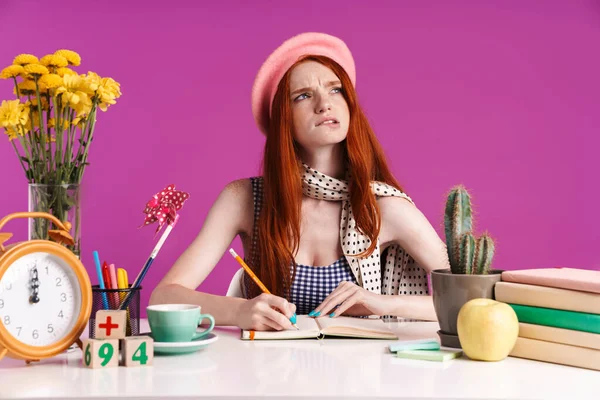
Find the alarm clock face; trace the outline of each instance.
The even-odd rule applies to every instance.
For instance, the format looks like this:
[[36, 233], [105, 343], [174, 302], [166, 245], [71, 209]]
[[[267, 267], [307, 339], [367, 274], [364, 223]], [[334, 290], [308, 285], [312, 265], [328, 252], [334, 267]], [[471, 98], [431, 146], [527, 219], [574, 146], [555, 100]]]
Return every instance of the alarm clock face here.
[[8, 332], [16, 339], [25, 344], [33, 346], [48, 346], [58, 341], [72, 330], [77, 320], [81, 306], [81, 289], [77, 277], [70, 266], [61, 257], [43, 252], [35, 252], [23, 256], [19, 258], [9, 266], [1, 278], [0, 283], [0, 318]]

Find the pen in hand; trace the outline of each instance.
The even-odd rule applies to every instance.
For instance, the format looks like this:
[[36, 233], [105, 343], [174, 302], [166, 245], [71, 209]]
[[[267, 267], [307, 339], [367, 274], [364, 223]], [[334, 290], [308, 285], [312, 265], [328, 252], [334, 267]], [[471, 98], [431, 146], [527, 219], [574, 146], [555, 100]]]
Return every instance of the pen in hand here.
[[[258, 278], [243, 260], [231, 247], [229, 252], [238, 262], [244, 269], [248, 274], [264, 293], [271, 294], [270, 292]], [[290, 319], [290, 321], [295, 328], [299, 330], [298, 326], [296, 324], [296, 319], [297, 317], [295, 312]]]

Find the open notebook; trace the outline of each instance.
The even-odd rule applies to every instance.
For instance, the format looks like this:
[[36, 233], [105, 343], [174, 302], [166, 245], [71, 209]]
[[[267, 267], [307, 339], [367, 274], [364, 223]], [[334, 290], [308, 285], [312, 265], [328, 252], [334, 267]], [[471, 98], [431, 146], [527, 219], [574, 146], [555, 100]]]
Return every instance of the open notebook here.
[[293, 329], [278, 331], [264, 331], [242, 330], [241, 337], [242, 340], [266, 340], [299, 339], [316, 338], [321, 339], [327, 336], [346, 337], [376, 339], [399, 339], [396, 335], [383, 320], [379, 319], [356, 318], [343, 316], [332, 318], [327, 317], [314, 318], [303, 315], [298, 315], [296, 324], [300, 330]]

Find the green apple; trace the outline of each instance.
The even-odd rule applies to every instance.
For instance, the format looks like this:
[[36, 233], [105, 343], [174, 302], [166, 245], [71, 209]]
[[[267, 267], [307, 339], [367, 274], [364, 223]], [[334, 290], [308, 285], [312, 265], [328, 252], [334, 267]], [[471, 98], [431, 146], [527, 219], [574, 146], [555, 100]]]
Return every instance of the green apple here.
[[463, 305], [459, 311], [457, 322], [457, 330], [461, 346], [464, 352], [470, 359], [486, 361], [498, 361], [507, 357], [514, 346], [518, 337], [519, 325], [516, 313], [508, 304], [485, 298], [477, 298], [469, 301]]

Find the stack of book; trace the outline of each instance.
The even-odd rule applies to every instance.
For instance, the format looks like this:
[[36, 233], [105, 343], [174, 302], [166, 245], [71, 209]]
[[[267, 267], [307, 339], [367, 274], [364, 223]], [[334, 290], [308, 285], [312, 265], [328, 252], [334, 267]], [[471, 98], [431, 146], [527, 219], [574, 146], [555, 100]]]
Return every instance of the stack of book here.
[[495, 284], [495, 299], [510, 305], [516, 313], [519, 321], [519, 337], [510, 355], [517, 357], [585, 368], [600, 370], [600, 271], [566, 268], [543, 268], [502, 272], [502, 281]]

